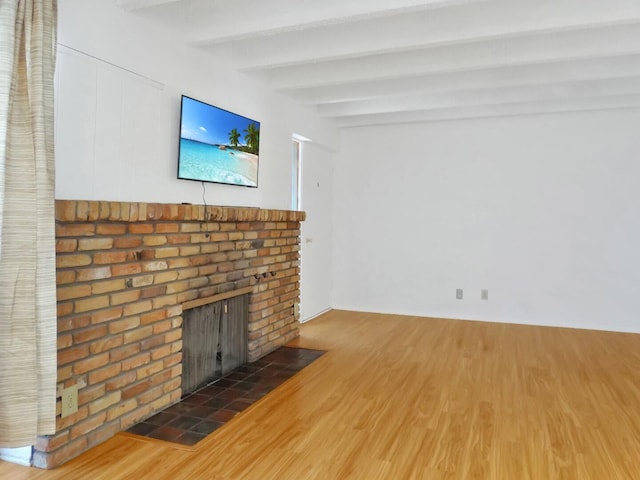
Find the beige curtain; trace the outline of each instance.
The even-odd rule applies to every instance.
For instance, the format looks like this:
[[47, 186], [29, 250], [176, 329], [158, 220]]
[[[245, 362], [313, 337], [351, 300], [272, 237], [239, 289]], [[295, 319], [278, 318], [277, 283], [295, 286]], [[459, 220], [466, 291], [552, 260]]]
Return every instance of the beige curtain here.
[[56, 368], [56, 322], [53, 127], [53, 78], [55, 62], [57, 5], [55, 0], [0, 0], [0, 448], [33, 445], [37, 434], [55, 434]]

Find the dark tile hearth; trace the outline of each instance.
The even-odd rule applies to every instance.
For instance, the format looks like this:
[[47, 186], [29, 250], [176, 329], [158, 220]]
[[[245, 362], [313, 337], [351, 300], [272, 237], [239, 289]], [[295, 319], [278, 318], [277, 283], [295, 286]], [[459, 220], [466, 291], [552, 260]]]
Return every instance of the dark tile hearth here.
[[290, 347], [282, 347], [253, 363], [242, 365], [225, 376], [182, 398], [180, 402], [129, 428], [127, 432], [138, 435], [186, 445], [194, 445], [238, 414], [324, 354], [324, 351]]

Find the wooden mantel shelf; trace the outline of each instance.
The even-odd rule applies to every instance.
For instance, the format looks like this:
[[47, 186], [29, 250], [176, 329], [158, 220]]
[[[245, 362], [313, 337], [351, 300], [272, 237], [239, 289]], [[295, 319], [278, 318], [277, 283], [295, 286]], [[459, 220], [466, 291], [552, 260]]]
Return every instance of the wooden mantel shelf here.
[[55, 212], [57, 221], [66, 222], [106, 221], [127, 222], [152, 221], [202, 221], [225, 222], [294, 222], [305, 221], [306, 213], [302, 211], [267, 209], [248, 207], [206, 206], [202, 205], [131, 202], [94, 201], [72, 200], [55, 200], [56, 207]]

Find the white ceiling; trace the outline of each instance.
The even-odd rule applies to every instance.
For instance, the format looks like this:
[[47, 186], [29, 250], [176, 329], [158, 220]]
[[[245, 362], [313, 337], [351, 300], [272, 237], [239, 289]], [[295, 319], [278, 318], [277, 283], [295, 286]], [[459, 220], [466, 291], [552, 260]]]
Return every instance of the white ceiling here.
[[230, 45], [235, 69], [263, 79], [273, 88], [305, 104], [316, 105], [320, 115], [331, 119], [340, 127], [538, 113], [640, 107], [640, 0], [221, 0], [115, 0], [120, 7], [163, 24], [179, 33], [186, 43], [213, 53], [224, 44]]

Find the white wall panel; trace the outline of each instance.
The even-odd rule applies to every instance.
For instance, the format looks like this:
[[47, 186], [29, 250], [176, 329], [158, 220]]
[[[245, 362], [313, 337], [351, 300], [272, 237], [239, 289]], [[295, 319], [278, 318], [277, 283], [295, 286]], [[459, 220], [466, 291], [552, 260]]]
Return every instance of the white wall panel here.
[[[639, 110], [549, 115], [346, 129], [335, 165], [334, 254], [334, 307], [348, 309], [470, 319], [633, 331], [639, 331], [640, 286], [640, 194], [636, 184], [640, 174]], [[464, 300], [455, 300], [455, 289], [464, 288]], [[480, 290], [489, 289], [489, 301], [480, 300]]]
[[202, 184], [177, 179], [177, 153], [179, 129], [180, 95], [185, 94], [262, 122], [258, 189], [212, 184], [205, 186], [207, 204], [251, 206], [289, 209], [291, 186], [290, 138], [294, 131], [313, 138], [320, 144], [335, 147], [338, 132], [309, 107], [297, 107], [293, 101], [268, 89], [264, 84], [229, 68], [229, 52], [222, 49], [217, 56], [186, 46], [177, 35], [148, 20], [120, 9], [109, 0], [92, 1], [64, 0], [59, 3], [59, 51], [56, 86], [57, 198], [182, 203], [202, 203]]

